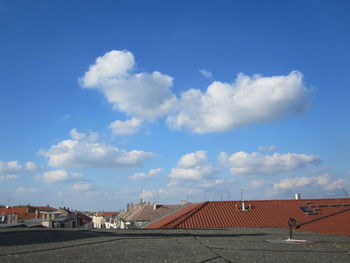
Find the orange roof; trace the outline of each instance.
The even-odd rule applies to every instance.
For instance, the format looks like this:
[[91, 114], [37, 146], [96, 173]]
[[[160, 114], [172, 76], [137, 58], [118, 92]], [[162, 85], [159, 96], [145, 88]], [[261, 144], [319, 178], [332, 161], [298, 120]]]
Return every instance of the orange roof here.
[[[289, 228], [287, 223], [289, 218], [294, 218], [301, 222], [306, 222], [311, 220], [320, 218], [320, 220], [301, 226], [300, 230], [313, 232], [335, 234], [337, 235], [350, 236], [350, 198], [344, 198], [340, 199], [320, 199], [278, 200], [267, 200], [245, 201], [245, 206], [247, 211], [242, 211], [242, 201], [216, 201], [193, 204], [188, 205], [181, 209], [165, 217], [146, 226], [145, 228], [220, 228], [247, 227], [251, 228], [260, 227]], [[307, 207], [311, 209], [309, 212], [304, 212], [300, 207]], [[324, 218], [326, 216], [341, 211], [345, 211], [336, 215]]]
[[121, 212], [100, 212], [96, 215], [104, 217], [110, 216], [117, 215]]
[[29, 219], [33, 219], [36, 218], [36, 213], [34, 212], [28, 212], [29, 208], [27, 207], [10, 207], [8, 208], [0, 208], [0, 216], [5, 216], [9, 214], [15, 213], [18, 214], [18, 217], [23, 220]]

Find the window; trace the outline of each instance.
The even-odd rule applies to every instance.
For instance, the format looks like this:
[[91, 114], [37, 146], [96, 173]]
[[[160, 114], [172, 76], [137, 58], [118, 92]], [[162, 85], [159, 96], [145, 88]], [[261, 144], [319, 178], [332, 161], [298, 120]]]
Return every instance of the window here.
[[300, 208], [303, 212], [308, 213], [313, 213], [314, 212], [312, 208], [308, 206], [301, 206]]

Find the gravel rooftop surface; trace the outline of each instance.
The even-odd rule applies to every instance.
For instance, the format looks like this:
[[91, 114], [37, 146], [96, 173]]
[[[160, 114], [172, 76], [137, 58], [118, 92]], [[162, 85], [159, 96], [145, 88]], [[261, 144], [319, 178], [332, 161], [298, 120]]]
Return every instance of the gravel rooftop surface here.
[[295, 231], [294, 238], [300, 240], [307, 240], [309, 243], [297, 244], [282, 242], [288, 238], [288, 230], [284, 229], [258, 228], [209, 229], [205, 230], [187, 230], [183, 229], [173, 230], [93, 230], [85, 231], [73, 229], [43, 229], [13, 228], [11, 229], [0, 229], [0, 262], [113, 262], [208, 262], [212, 263], [223, 262], [344, 262], [350, 263], [350, 237], [344, 237]]

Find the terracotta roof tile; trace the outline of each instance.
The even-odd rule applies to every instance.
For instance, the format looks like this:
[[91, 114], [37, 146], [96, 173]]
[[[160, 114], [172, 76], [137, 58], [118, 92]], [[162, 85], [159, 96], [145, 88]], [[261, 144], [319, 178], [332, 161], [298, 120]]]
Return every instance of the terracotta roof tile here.
[[37, 217], [35, 212], [28, 212], [29, 207], [11, 207], [7, 208], [0, 208], [0, 216], [6, 216], [13, 213], [16, 213], [20, 219], [24, 220], [29, 219], [33, 219]]
[[100, 212], [96, 215], [104, 217], [110, 217], [111, 216], [120, 214], [120, 212]]
[[[319, 199], [279, 200], [267, 200], [245, 201], [245, 206], [248, 211], [242, 211], [242, 201], [217, 201], [193, 204], [188, 205], [172, 214], [146, 226], [145, 228], [219, 228], [242, 227], [265, 227], [288, 228], [288, 219], [292, 217], [301, 222], [306, 222], [315, 219], [322, 218], [322, 219], [306, 225], [302, 226], [300, 230], [322, 233], [327, 233], [348, 236], [350, 236], [350, 198], [344, 198], [340, 199]], [[312, 209], [313, 213], [306, 213], [300, 207], [306, 206]], [[326, 218], [322, 217], [347, 209], [346, 212]]]

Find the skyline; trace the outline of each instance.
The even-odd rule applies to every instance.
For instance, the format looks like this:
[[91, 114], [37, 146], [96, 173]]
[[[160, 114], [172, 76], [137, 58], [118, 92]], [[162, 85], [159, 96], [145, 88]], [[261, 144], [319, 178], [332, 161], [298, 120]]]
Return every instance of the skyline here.
[[292, 199], [297, 192], [304, 198], [343, 197], [350, 189], [350, 167], [349, 82], [347, 78], [350, 66], [350, 19], [347, 15], [350, 7], [346, 1], [296, 1], [290, 2], [270, 1], [222, 2], [206, 1], [188, 3], [184, 1], [105, 1], [98, 3], [91, 1], [56, 2], [36, 1], [29, 3], [1, 0], [0, 5], [0, 76], [2, 80], [0, 103], [0, 199], [1, 203], [64, 206], [82, 210], [120, 210], [130, 202], [139, 202], [141, 189], [143, 200], [177, 204], [188, 196], [191, 202], [226, 199], [239, 200], [244, 189], [244, 199]]

